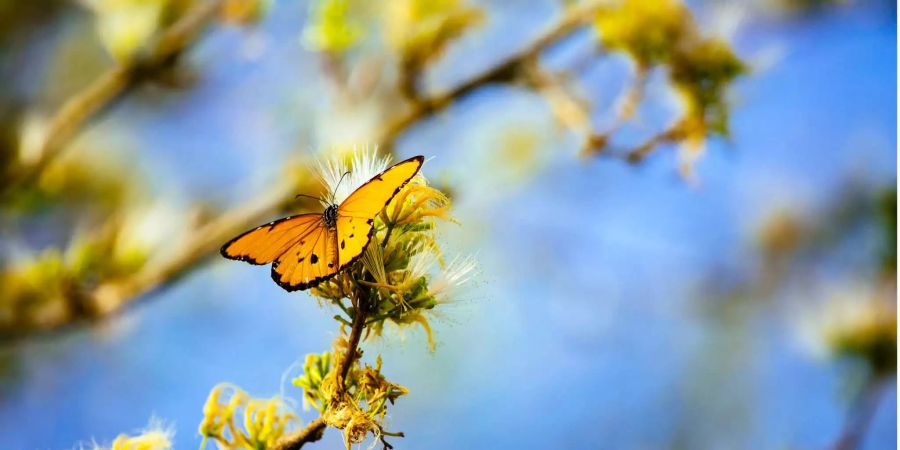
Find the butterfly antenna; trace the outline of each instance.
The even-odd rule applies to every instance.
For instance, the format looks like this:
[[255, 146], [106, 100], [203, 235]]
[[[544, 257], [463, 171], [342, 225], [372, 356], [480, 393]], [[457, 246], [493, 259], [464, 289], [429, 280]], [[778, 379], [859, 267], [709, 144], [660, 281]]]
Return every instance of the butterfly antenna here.
[[323, 199], [320, 197], [316, 197], [309, 195], [303, 194], [299, 194], [294, 197], [297, 198], [304, 197], [316, 200], [324, 203]]
[[348, 171], [343, 174], [339, 180], [339, 181], [335, 187], [334, 191], [332, 193], [331, 200], [331, 204], [334, 204], [334, 201], [336, 194], [337, 191], [345, 177], [350, 174], [350, 171]]

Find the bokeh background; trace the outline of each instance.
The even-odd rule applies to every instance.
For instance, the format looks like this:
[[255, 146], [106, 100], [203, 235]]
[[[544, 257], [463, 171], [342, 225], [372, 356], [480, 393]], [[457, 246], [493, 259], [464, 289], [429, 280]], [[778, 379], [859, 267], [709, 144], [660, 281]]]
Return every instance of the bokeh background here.
[[[425, 154], [424, 175], [453, 195], [456, 224], [442, 227], [444, 252], [476, 257], [479, 274], [432, 318], [438, 348], [431, 353], [420, 328], [393, 330], [363, 345], [369, 357], [381, 353], [386, 374], [412, 391], [389, 410], [388, 425], [407, 434], [391, 442], [399, 448], [829, 449], [859, 412], [857, 398], [875, 376], [879, 381], [861, 449], [896, 448], [896, 360], [885, 367], [865, 349], [834, 343], [842, 325], [865, 335], [886, 320], [896, 347], [895, 283], [896, 147], [896, 3], [888, 1], [855, 0], [846, 2], [688, 2], [688, 7], [702, 33], [720, 37], [749, 68], [727, 87], [730, 129], [727, 137], [712, 136], [688, 175], [678, 145], [666, 142], [638, 163], [584, 150], [581, 135], [561, 124], [543, 96], [514, 83], [484, 86], [413, 126], [385, 148], [399, 158]], [[92, 271], [93, 277], [124, 277], [153, 252], [177, 252], [190, 230], [240, 204], [251, 204], [314, 158], [327, 158], [333, 146], [374, 143], [368, 127], [402, 107], [402, 99], [373, 101], [335, 94], [335, 72], [352, 71], [350, 78], [389, 72], [377, 58], [380, 43], [365, 36], [341, 61], [317, 48], [310, 27], [315, 4], [278, 0], [249, 25], [216, 24], [191, 44], [177, 64], [143, 82], [92, 119], [35, 183], [5, 198], [1, 220], [5, 302], [42, 302], [44, 297], [61, 296], [53, 280], [76, 260], [116, 260], [120, 266]], [[232, 381], [256, 396], [301, 396], [283, 377], [304, 354], [326, 350], [338, 333], [333, 313], [303, 292], [287, 293], [270, 281], [267, 271], [215, 257], [199, 259], [176, 280], [111, 313], [85, 320], [50, 304], [21, 327], [6, 309], [0, 361], [0, 448], [66, 449], [140, 429], [156, 416], [176, 428], [175, 448], [197, 448], [202, 407], [212, 385]], [[98, 31], [103, 2], [18, 1], [0, 1], [0, 100], [6, 161], [21, 157], [61, 104], [106, 70], [129, 47]], [[472, 1], [484, 17], [430, 61], [420, 80], [426, 91], [439, 92], [517, 51], [564, 15], [558, 1]], [[635, 65], [627, 56], [604, 49], [588, 28], [540, 53], [543, 67], [568, 67], [587, 52], [591, 56], [571, 82], [591, 101], [590, 121], [595, 129], [612, 128]], [[663, 69], [650, 71], [635, 118], [616, 130], [623, 148], [671, 118], [678, 106]], [[113, 225], [113, 246], [79, 251], [76, 244]], [[40, 297], [14, 297], [27, 270]], [[340, 448], [341, 434], [330, 429], [318, 447]], [[260, 222], [281, 215], [268, 210]]]

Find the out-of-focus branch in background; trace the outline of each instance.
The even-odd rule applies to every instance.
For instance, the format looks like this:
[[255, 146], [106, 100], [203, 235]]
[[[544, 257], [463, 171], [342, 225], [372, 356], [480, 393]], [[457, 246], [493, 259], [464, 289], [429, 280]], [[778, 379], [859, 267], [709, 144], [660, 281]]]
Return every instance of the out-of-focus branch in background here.
[[66, 101], [54, 115], [35, 153], [38, 157], [33, 161], [13, 166], [0, 186], [0, 194], [7, 193], [18, 186], [33, 182], [66, 148], [68, 143], [100, 113], [142, 80], [151, 77], [154, 72], [174, 63], [180, 54], [213, 22], [223, 5], [223, 0], [207, 0], [201, 2], [157, 37], [146, 49], [127, 61], [118, 62], [85, 88]]

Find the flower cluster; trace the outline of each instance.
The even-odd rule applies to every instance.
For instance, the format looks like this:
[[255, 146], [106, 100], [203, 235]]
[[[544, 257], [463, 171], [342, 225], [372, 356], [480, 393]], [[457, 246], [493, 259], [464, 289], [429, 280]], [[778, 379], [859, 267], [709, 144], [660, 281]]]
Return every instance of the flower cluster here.
[[204, 438], [204, 446], [207, 439], [213, 439], [221, 449], [244, 449], [251, 450], [271, 448], [275, 442], [298, 422], [297, 418], [281, 399], [277, 397], [268, 399], [253, 398], [238, 387], [228, 384], [220, 384], [213, 388], [203, 409], [204, 417], [199, 427], [199, 432]]
[[156, 420], [151, 420], [150, 424], [146, 429], [135, 435], [121, 434], [115, 438], [109, 447], [106, 447], [95, 444], [91, 447], [94, 450], [168, 450], [172, 448], [172, 439], [174, 433], [171, 428], [164, 427], [162, 423]]
[[[357, 312], [347, 301], [362, 292], [369, 301], [366, 324], [377, 335], [382, 334], [386, 321], [398, 325], [418, 324], [426, 331], [430, 346], [434, 348], [434, 339], [425, 313], [449, 297], [454, 288], [467, 282], [474, 272], [475, 264], [471, 258], [455, 258], [447, 265], [436, 239], [436, 220], [450, 221], [450, 199], [440, 191], [428, 185], [423, 176], [417, 176], [403, 188], [376, 218], [374, 236], [359, 263], [345, 272], [311, 291], [314, 296], [338, 307], [346, 316], [336, 316], [343, 324], [350, 325]], [[351, 169], [348, 164], [336, 163], [322, 167], [323, 181], [329, 189], [337, 192], [336, 199], [340, 201], [352, 192], [353, 187], [358, 186], [387, 167], [388, 160], [376, 158], [373, 154], [357, 153]], [[340, 175], [350, 170], [351, 181], [338, 187]]]
[[[321, 355], [311, 354], [307, 356], [303, 374], [294, 379], [294, 385], [303, 389], [305, 404], [311, 405], [319, 411], [326, 425], [344, 430], [345, 442], [347, 446], [363, 442], [369, 433], [380, 438], [386, 435], [403, 435], [385, 431], [383, 425], [388, 401], [392, 404], [399, 397], [408, 393], [407, 389], [386, 379], [381, 372], [382, 360], [377, 356], [375, 366], [366, 365], [361, 366], [357, 357], [348, 362], [349, 366], [346, 377], [340, 378], [340, 374], [334, 369], [341, 364], [331, 365], [332, 353], [326, 352]], [[346, 358], [348, 343], [345, 335], [336, 339], [334, 352], [335, 358]]]

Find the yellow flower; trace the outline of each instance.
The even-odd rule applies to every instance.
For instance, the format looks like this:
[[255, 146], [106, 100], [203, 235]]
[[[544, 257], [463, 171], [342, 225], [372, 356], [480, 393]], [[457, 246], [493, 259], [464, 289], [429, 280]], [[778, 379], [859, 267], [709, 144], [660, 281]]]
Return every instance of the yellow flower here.
[[[228, 448], [254, 450], [262, 448], [269, 448], [295, 424], [297, 418], [281, 399], [277, 397], [267, 399], [251, 398], [240, 388], [223, 382], [213, 388], [203, 409], [204, 417], [199, 427], [200, 434], [206, 439], [212, 439], [218, 442], [221, 447]], [[229, 394], [227, 403], [222, 401], [222, 397]], [[243, 422], [237, 422], [242, 414]]]
[[171, 440], [174, 434], [172, 430], [163, 428], [160, 422], [152, 421], [149, 427], [140, 434], [136, 436], [131, 436], [124, 434], [119, 435], [112, 443], [110, 450], [167, 450], [172, 448]]

